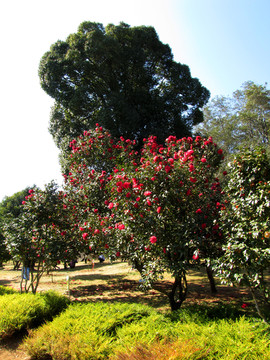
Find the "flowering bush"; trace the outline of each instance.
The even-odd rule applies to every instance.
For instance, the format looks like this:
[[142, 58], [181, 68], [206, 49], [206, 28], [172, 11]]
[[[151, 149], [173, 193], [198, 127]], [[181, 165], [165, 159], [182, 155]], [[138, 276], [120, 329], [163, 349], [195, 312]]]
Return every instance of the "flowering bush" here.
[[[171, 135], [164, 146], [157, 144], [155, 136], [144, 140], [144, 147], [140, 153], [133, 150], [134, 141], [122, 139], [116, 143], [111, 139], [110, 135], [97, 125], [94, 131], [85, 132], [80, 138], [71, 142], [72, 153], [69, 160], [69, 173], [65, 176], [66, 184], [65, 189], [67, 196], [64, 204], [72, 213], [75, 228], [82, 240], [88, 242], [93, 252], [105, 252], [112, 260], [121, 255], [128, 260], [141, 272], [144, 286], [151, 286], [165, 271], [169, 271], [175, 278], [174, 287], [169, 295], [172, 308], [178, 308], [186, 296], [186, 270], [189, 263], [202, 257], [210, 260], [221, 248], [222, 235], [219, 228], [218, 215], [221, 205], [222, 194], [219, 182], [215, 177], [215, 173], [223, 157], [222, 152], [211, 139], [205, 140], [199, 137], [178, 139]], [[180, 290], [180, 297], [175, 301], [176, 290]], [[102, 169], [102, 164], [106, 165], [106, 171]]]
[[36, 189], [31, 189], [23, 202], [24, 210], [22, 214], [16, 219], [12, 220], [5, 228], [5, 234], [7, 247], [12, 257], [13, 258], [22, 262], [23, 266], [23, 270], [21, 282], [21, 292], [22, 290], [23, 280], [25, 280], [25, 284], [24, 288], [27, 293], [31, 287], [32, 292], [36, 292], [41, 277], [44, 272], [56, 266], [57, 262], [61, 260], [66, 261], [76, 258], [78, 249], [69, 225], [68, 212], [63, 209], [61, 192], [58, 192], [54, 183], [50, 183], [46, 187], [44, 191]]
[[217, 273], [224, 283], [245, 285], [249, 287], [254, 298], [257, 310], [260, 316], [264, 317], [263, 312], [260, 308], [262, 303], [258, 300], [262, 300], [269, 310], [270, 305], [269, 292], [269, 281], [267, 282], [266, 275], [270, 265], [270, 242], [269, 244], [270, 233], [270, 162], [265, 150], [257, 149], [252, 151], [248, 150], [244, 151], [235, 158], [230, 164], [230, 180], [228, 183], [227, 190], [229, 202], [222, 212], [223, 227], [226, 237], [226, 243], [223, 245], [224, 255], [217, 260], [216, 267]]

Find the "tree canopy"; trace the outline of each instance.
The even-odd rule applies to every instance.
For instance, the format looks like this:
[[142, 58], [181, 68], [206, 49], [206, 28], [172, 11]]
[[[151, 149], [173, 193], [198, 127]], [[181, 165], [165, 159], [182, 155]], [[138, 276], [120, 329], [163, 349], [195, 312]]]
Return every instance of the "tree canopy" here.
[[95, 127], [97, 121], [114, 136], [135, 139], [142, 145], [142, 139], [150, 135], [155, 135], [161, 143], [170, 135], [175, 135], [179, 137], [190, 135], [192, 127], [203, 120], [202, 108], [207, 102], [209, 98], [209, 91], [201, 85], [198, 79], [192, 77], [188, 66], [175, 62], [170, 47], [160, 41], [154, 28], [145, 26], [133, 27], [121, 22], [118, 26], [110, 24], [105, 28], [101, 23], [83, 22], [79, 27], [77, 33], [69, 35], [66, 41], [57, 41], [42, 57], [39, 68], [39, 75], [42, 88], [56, 100], [52, 109], [49, 129], [58, 147], [62, 147], [67, 142], [80, 135], [85, 131]]
[[224, 235], [225, 242], [221, 254], [216, 260], [216, 273], [224, 283], [231, 284], [238, 284], [246, 286], [249, 288], [253, 297], [258, 314], [267, 322], [265, 315], [270, 313], [270, 285], [267, 279], [267, 274], [269, 270], [270, 260], [269, 233], [270, 223], [270, 159], [265, 150], [259, 147], [252, 150], [247, 149], [236, 155], [229, 165], [228, 171], [229, 181], [227, 185], [224, 189], [227, 197], [226, 206], [221, 209], [221, 228]]
[[4, 225], [13, 219], [18, 218], [22, 214], [23, 210], [22, 201], [24, 201], [26, 196], [28, 195], [29, 187], [28, 187], [23, 190], [12, 195], [13, 196], [8, 196], [4, 197], [0, 204], [0, 266], [3, 261], [9, 260], [10, 256], [9, 252], [7, 250], [5, 242], [5, 238], [3, 230]]
[[267, 85], [259, 85], [250, 81], [244, 83], [241, 89], [234, 92], [232, 97], [218, 96], [211, 100], [204, 110], [204, 122], [198, 125], [196, 130], [200, 132], [203, 136], [212, 136], [215, 140], [223, 149], [228, 154], [236, 153], [241, 147], [255, 148], [257, 146], [262, 146], [267, 149], [269, 145], [270, 117], [270, 90], [267, 89]]
[[[64, 193], [64, 208], [70, 212], [76, 238], [89, 244], [92, 254], [103, 254], [113, 260], [119, 257], [128, 260], [141, 274], [143, 287], [156, 286], [156, 282], [165, 271], [171, 273], [175, 281], [165, 292], [169, 298], [172, 309], [177, 309], [185, 299], [187, 286], [186, 272], [191, 262], [203, 258], [207, 268], [211, 267], [211, 260], [219, 255], [223, 239], [219, 229], [219, 210], [222, 205], [223, 195], [220, 184], [215, 174], [223, 158], [223, 153], [210, 138], [206, 140], [199, 137], [178, 139], [174, 136], [168, 137], [163, 145], [156, 143], [156, 137], [151, 136], [144, 141], [144, 145], [141, 152], [134, 151], [135, 142], [122, 138], [116, 142], [107, 131], [97, 125], [95, 130], [84, 132], [84, 135], [72, 141], [72, 151], [69, 155], [69, 170], [65, 178]], [[109, 172], [91, 166], [94, 159], [100, 163], [112, 162]]]
[[63, 206], [62, 192], [58, 190], [57, 186], [53, 181], [45, 186], [45, 190], [34, 189], [30, 189], [22, 204], [23, 212], [17, 217], [10, 220], [4, 227], [4, 235], [7, 248], [12, 258], [22, 262], [24, 271], [29, 271], [29, 276], [22, 276], [21, 281], [21, 292], [24, 278], [25, 280], [24, 290], [28, 292], [31, 287], [32, 292], [36, 292], [42, 274], [55, 266], [60, 261], [69, 261], [74, 259], [78, 256], [80, 249], [72, 234], [72, 231], [69, 220], [69, 215]]

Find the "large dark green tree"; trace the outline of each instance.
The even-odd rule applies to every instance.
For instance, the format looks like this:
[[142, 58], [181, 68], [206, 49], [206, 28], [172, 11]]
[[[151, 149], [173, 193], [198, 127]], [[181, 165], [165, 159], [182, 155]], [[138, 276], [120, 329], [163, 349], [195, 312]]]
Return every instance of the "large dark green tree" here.
[[69, 35], [66, 41], [57, 41], [41, 59], [39, 70], [39, 75], [42, 88], [56, 100], [52, 109], [49, 129], [58, 147], [63, 148], [63, 144], [93, 127], [98, 123], [108, 130], [115, 137], [121, 137], [136, 139], [142, 145], [142, 138], [155, 134], [160, 142], [172, 134], [180, 137], [189, 135], [193, 126], [203, 121], [202, 108], [209, 99], [209, 91], [201, 85], [197, 78], [192, 78], [188, 66], [175, 62], [170, 47], [160, 41], [154, 28], [145, 26], [131, 27], [123, 22], [116, 26], [110, 23], [105, 29], [101, 23], [83, 22], [79, 27], [77, 33]]

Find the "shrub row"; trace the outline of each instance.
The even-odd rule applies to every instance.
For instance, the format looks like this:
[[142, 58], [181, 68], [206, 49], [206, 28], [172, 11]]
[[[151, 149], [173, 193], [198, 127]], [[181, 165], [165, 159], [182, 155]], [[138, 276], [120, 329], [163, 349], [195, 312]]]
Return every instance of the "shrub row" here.
[[14, 289], [9, 287], [3, 286], [0, 285], [0, 296], [8, 294], [11, 294], [18, 293], [18, 291]]
[[31, 356], [36, 359], [71, 360], [94, 360], [112, 359], [116, 360], [171, 359], [262, 359], [270, 358], [270, 345], [269, 328], [259, 320], [246, 319], [243, 315], [237, 319], [221, 319], [207, 320], [205, 315], [196, 313], [194, 308], [181, 310], [171, 315], [162, 314], [149, 307], [140, 305], [98, 303], [78, 304], [71, 304], [67, 310], [54, 319], [51, 323], [46, 324], [32, 332], [26, 340], [24, 345]]
[[[4, 337], [9, 336], [18, 331], [35, 327], [48, 320], [52, 320], [54, 316], [55, 316], [65, 309], [69, 303], [69, 300], [65, 297], [55, 292], [51, 291], [46, 292], [34, 295], [35, 294], [19, 294], [18, 292], [10, 293], [8, 289], [7, 290], [2, 287], [1, 290], [2, 296], [0, 296], [0, 339]], [[3, 293], [7, 292], [7, 294]]]

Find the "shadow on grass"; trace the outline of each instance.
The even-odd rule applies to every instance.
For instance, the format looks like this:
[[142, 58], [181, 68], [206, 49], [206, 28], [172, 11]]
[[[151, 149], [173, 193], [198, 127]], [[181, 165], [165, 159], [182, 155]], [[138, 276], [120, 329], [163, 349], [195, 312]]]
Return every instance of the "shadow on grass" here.
[[107, 284], [103, 284], [80, 286], [73, 287], [71, 291], [71, 295], [76, 301], [89, 302], [99, 302], [99, 301], [112, 303], [116, 302], [125, 303], [141, 303], [149, 305], [154, 308], [158, 308], [163, 307], [168, 305], [167, 297], [163, 294], [153, 290], [151, 290], [144, 292], [140, 289], [138, 281], [124, 279], [124, 275], [121, 279], [120, 275], [116, 281], [114, 275], [112, 279], [107, 282]]
[[0, 285], [3, 286], [7, 286], [13, 283], [13, 281], [11, 280], [6, 280], [8, 279], [2, 280], [0, 278]]
[[72, 276], [72, 280], [91, 281], [100, 280], [104, 281], [108, 281], [114, 279], [115, 279], [118, 281], [120, 281], [124, 279], [125, 278], [125, 274], [121, 275], [113, 274], [114, 275], [103, 274], [94, 273], [90, 274], [84, 274], [76, 275]]

